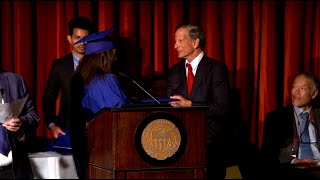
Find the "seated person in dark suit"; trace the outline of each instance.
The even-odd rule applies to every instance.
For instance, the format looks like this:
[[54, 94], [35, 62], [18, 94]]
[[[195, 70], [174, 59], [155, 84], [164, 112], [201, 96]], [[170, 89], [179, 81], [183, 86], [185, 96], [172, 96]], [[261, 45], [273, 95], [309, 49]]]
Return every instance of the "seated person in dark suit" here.
[[319, 82], [314, 74], [306, 71], [295, 76], [291, 92], [291, 96], [292, 104], [274, 111], [267, 114], [265, 121], [262, 146], [263, 161], [262, 172], [264, 172], [262, 177], [271, 177], [314, 178], [320, 178], [320, 168], [317, 167], [320, 161], [320, 153], [318, 148], [320, 144], [320, 137], [318, 132], [320, 125], [320, 110], [316, 105], [314, 101], [318, 94]]

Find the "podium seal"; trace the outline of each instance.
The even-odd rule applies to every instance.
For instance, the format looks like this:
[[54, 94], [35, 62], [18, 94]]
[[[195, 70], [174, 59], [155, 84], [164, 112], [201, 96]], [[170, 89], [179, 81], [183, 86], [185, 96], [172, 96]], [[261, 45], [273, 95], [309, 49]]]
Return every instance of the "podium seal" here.
[[140, 123], [137, 128], [135, 136], [135, 141], [136, 149], [140, 157], [146, 162], [151, 165], [156, 166], [165, 166], [169, 165], [173, 163], [180, 158], [183, 153], [185, 149], [187, 138], [185, 130], [182, 122], [176, 117], [172, 115], [167, 113], [158, 112], [149, 115], [144, 118]]

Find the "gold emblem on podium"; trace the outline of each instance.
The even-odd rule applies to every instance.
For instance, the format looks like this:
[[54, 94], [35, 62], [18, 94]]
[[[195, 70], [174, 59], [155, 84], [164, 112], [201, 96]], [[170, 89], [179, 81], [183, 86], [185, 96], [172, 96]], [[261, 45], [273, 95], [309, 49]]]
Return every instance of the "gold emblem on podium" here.
[[158, 160], [164, 160], [172, 156], [176, 153], [180, 146], [181, 140], [181, 135], [179, 130], [176, 126], [175, 124], [168, 120], [164, 119], [158, 119], [151, 121], [145, 128], [142, 133], [141, 140], [142, 147], [145, 152], [150, 156]]

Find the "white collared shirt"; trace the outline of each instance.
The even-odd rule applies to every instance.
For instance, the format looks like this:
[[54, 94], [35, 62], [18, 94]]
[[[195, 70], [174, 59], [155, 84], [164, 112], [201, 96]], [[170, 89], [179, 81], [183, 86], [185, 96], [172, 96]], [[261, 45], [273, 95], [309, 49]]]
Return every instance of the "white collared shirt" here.
[[[191, 64], [193, 73], [195, 77], [197, 69], [200, 62], [204, 55], [204, 54], [203, 50], [196, 58], [192, 60], [190, 64]], [[186, 59], [185, 61], [186, 75], [186, 77], [188, 73], [188, 69], [186, 65], [188, 63], [189, 63]]]
[[74, 64], [74, 69], [75, 71], [79, 63], [80, 59], [81, 58], [77, 57], [72, 51], [73, 60]]

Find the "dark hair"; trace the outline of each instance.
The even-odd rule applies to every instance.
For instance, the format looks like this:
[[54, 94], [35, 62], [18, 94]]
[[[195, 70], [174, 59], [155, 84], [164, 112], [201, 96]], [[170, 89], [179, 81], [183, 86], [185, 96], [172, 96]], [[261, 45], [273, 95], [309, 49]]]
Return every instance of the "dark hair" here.
[[319, 87], [320, 83], [316, 76], [311, 72], [300, 72], [302, 73], [298, 73], [295, 77], [294, 79], [299, 76], [303, 75], [304, 76], [308, 79], [312, 80], [316, 89], [319, 90]]
[[90, 31], [89, 32], [89, 34], [95, 32], [95, 29], [93, 24], [88, 18], [79, 16], [80, 17], [76, 17], [70, 20], [68, 24], [69, 34], [71, 37], [73, 34], [73, 32], [74, 28], [78, 28], [86, 30]]
[[108, 50], [93, 54], [89, 55], [85, 55], [81, 60], [76, 70], [77, 73], [80, 74], [85, 84], [90, 84], [90, 81], [96, 76], [100, 76], [104, 78], [105, 77], [104, 75], [108, 73], [113, 73], [114, 69], [113, 69], [117, 59], [113, 49], [109, 49], [111, 50]]
[[192, 24], [180, 24], [182, 25], [178, 25], [175, 30], [176, 32], [179, 29], [184, 28], [188, 30], [188, 33], [189, 37], [195, 40], [196, 40], [198, 37], [200, 41], [199, 43], [201, 48], [203, 49], [205, 45], [206, 41], [204, 32], [203, 31], [200, 27], [201, 26], [197, 26]]

